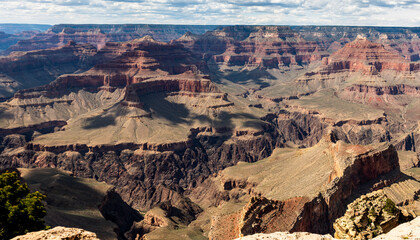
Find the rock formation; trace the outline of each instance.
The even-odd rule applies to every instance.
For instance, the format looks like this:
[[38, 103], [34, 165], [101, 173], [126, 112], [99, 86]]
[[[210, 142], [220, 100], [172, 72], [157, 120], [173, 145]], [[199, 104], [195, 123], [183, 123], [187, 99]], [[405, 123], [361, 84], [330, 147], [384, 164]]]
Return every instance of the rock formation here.
[[157, 229], [161, 230], [172, 231], [177, 230], [181, 228], [185, 228], [192, 222], [197, 219], [197, 216], [203, 211], [200, 207], [187, 198], [182, 198], [177, 201], [173, 201], [173, 205], [170, 201], [160, 203], [152, 209], [146, 212], [142, 221], [136, 222], [126, 234], [127, 239], [150, 239], [153, 235], [153, 231], [157, 230]]
[[199, 77], [205, 69], [204, 63], [196, 60], [186, 51], [179, 46], [158, 42], [149, 37], [145, 37], [128, 43], [118, 43], [106, 45], [98, 54], [100, 56], [112, 54], [112, 49], [118, 49], [121, 53], [121, 55], [105, 63], [95, 65], [93, 68], [80, 74], [70, 74], [61, 76], [52, 83], [40, 88], [19, 92], [14, 96], [19, 99], [32, 98], [42, 95], [51, 98], [61, 94], [67, 90], [74, 88], [79, 89], [83, 88], [98, 91], [102, 89], [113, 92], [116, 88], [123, 88], [130, 86], [127, 90], [125, 100], [131, 102], [136, 101], [138, 95], [145, 95], [149, 92], [152, 93], [161, 91], [204, 92], [218, 92], [217, 88], [204, 75], [200, 82]]
[[[329, 235], [324, 235], [314, 234], [303, 232], [287, 233], [289, 232], [275, 232], [277, 233], [265, 234], [255, 234], [235, 239], [238, 240], [297, 240], [327, 240], [332, 239], [330, 240], [336, 239]], [[420, 217], [418, 217], [413, 220], [409, 222], [400, 225], [394, 228], [389, 232], [385, 234], [382, 234], [374, 238], [375, 240], [384, 239], [388, 240], [411, 239], [415, 239], [420, 233], [419, 229], [420, 225]]]
[[122, 42], [134, 40], [149, 35], [160, 41], [169, 41], [178, 38], [188, 31], [199, 34], [215, 29], [218, 26], [206, 25], [167, 25], [139, 24], [93, 25], [85, 24], [81, 25], [73, 24], [59, 24], [51, 27], [48, 31], [36, 34], [36, 35], [29, 39], [25, 39], [18, 42], [14, 45], [8, 48], [5, 52], [8, 53], [15, 51], [27, 51], [51, 48], [56, 47], [60, 47], [64, 45], [69, 41], [74, 41], [81, 44], [88, 43], [93, 45], [98, 48], [102, 48], [107, 42]]
[[93, 57], [97, 51], [92, 45], [81, 45], [70, 42], [59, 48], [47, 50], [43, 50], [23, 53], [17, 53], [6, 57], [0, 58], [0, 98], [10, 98], [18, 90], [44, 85], [49, 83], [62, 74], [71, 73], [81, 69], [87, 69], [93, 66], [94, 61]]
[[349, 26], [348, 26], [292, 26], [291, 28], [299, 33], [303, 38], [311, 41], [315, 41], [319, 44], [325, 46], [329, 52], [334, 52], [343, 47], [345, 44], [350, 42], [357, 38], [357, 36], [362, 35], [371, 41], [384, 43], [388, 47], [396, 50], [408, 59], [413, 55], [419, 54], [418, 48], [419, 28], [380, 27]]
[[341, 49], [332, 54], [331, 57], [325, 59], [323, 63], [329, 67], [325, 68], [328, 73], [332, 73], [346, 70], [352, 72], [361, 72], [364, 74], [374, 75], [386, 70], [403, 71], [416, 71], [416, 65], [405, 61], [406, 60], [396, 53], [389, 50], [385, 49], [384, 45], [377, 43], [373, 43], [363, 37], [359, 37], [354, 41], [347, 44]]
[[[18, 34], [8, 34], [2, 31], [0, 31], [0, 55], [2, 55], [1, 53], [12, 45], [16, 44], [18, 41], [25, 38], [25, 34], [29, 39], [31, 37], [26, 35], [30, 35], [29, 33], [23, 34], [24, 33]], [[32, 35], [35, 35], [36, 33], [37, 32], [32, 32]]]
[[293, 233], [283, 232], [274, 232], [276, 233], [266, 234], [255, 234], [235, 239], [238, 240], [336, 240], [331, 235], [327, 234], [328, 235], [323, 235], [315, 234], [304, 232], [297, 232]]
[[75, 240], [99, 240], [99, 238], [93, 233], [82, 229], [76, 228], [57, 227], [50, 229], [36, 232], [32, 232], [13, 238], [13, 240], [66, 240], [70, 239]]
[[345, 215], [337, 219], [334, 224], [335, 233], [334, 237], [341, 239], [371, 239], [383, 233], [386, 233], [401, 223], [403, 217], [401, 213], [401, 210], [396, 207], [394, 202], [388, 198], [386, 196], [382, 191], [376, 191], [362, 196], [350, 204], [348, 206]]
[[[355, 40], [347, 44], [341, 49], [335, 52], [329, 57], [323, 59], [322, 66], [313, 72], [309, 72], [297, 80], [297, 84], [306, 84], [313, 87], [341, 85], [345, 83], [349, 86], [353, 75], [359, 78], [357, 81], [364, 84], [368, 83], [369, 85], [376, 84], [383, 84], [387, 81], [391, 83], [396, 81], [401, 74], [408, 74], [419, 71], [420, 64], [407, 61], [394, 50], [386, 49], [381, 43], [373, 43], [363, 37], [359, 37]], [[391, 71], [391, 78], [381, 75]]]
[[15, 44], [20, 40], [22, 40], [29, 39], [43, 31], [44, 31], [50, 27], [49, 25], [43, 25], [21, 24], [0, 24], [0, 55], [6, 55], [2, 52], [7, 49], [11, 46]]
[[[345, 207], [344, 203], [360, 186], [381, 175], [392, 171], [398, 167], [398, 160], [395, 149], [391, 146], [372, 147], [347, 145], [342, 142], [329, 142], [325, 138], [314, 147], [296, 152], [287, 150], [282, 153], [274, 152], [270, 158], [254, 164], [243, 164], [225, 169], [218, 177], [208, 181], [204, 185], [191, 195], [193, 200], [205, 206], [217, 206], [222, 209], [229, 206], [223, 202], [241, 202], [243, 207], [238, 211], [231, 210], [229, 214], [221, 213], [212, 218], [212, 228], [209, 233], [210, 239], [230, 239], [243, 235], [248, 235], [260, 232], [268, 233], [279, 231], [303, 231], [321, 233], [328, 233], [332, 227], [332, 221], [343, 213]], [[229, 219], [234, 219], [230, 225], [223, 225]], [[300, 170], [296, 171], [303, 162], [305, 167]], [[254, 195], [248, 203], [244, 202], [248, 197]], [[240, 174], [246, 171], [250, 177]]]
[[374, 238], [374, 240], [383, 240], [387, 239], [391, 240], [404, 239], [414, 239], [419, 236], [420, 236], [420, 217], [418, 217], [413, 220], [409, 222], [405, 223], [402, 224], [394, 228], [389, 232], [385, 234], [383, 234]]
[[276, 68], [289, 67], [295, 65], [309, 64], [311, 61], [320, 60], [323, 56], [322, 51], [316, 43], [306, 41], [288, 27], [270, 26], [234, 26], [207, 32], [201, 36], [194, 36], [188, 33], [179, 39], [172, 42], [181, 43], [195, 51], [210, 56], [214, 62], [230, 66], [254, 67], [267, 68]]

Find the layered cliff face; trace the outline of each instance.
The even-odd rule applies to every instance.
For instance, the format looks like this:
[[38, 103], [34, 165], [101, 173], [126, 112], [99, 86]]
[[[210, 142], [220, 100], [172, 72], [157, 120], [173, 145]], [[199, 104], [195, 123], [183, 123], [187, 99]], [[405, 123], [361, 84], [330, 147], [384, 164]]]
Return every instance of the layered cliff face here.
[[[42, 31], [35, 28], [33, 28], [24, 26], [21, 28], [17, 26], [16, 27], [12, 25], [0, 25], [0, 56], [6, 54], [2, 51], [4, 51], [21, 40], [29, 39], [38, 34]], [[43, 27], [40, 28], [44, 29]]]
[[387, 48], [396, 50], [408, 60], [416, 61], [415, 59], [419, 52], [418, 45], [419, 41], [418, 41], [420, 32], [419, 28], [389, 27], [374, 27], [352, 26], [292, 26], [291, 28], [299, 33], [304, 38], [308, 40], [315, 41], [319, 44], [325, 46], [329, 52], [334, 52], [338, 50], [348, 43], [357, 38], [357, 36], [362, 35], [373, 42], [379, 42], [385, 44]]
[[363, 37], [359, 36], [356, 40], [347, 44], [341, 49], [332, 54], [330, 57], [323, 59], [321, 66], [314, 71], [306, 73], [300, 78], [296, 80], [299, 85], [308, 85], [313, 88], [322, 87], [327, 87], [349, 85], [353, 82], [372, 85], [386, 85], [394, 83], [402, 82], [410, 76], [413, 78], [419, 70], [420, 64], [405, 60], [397, 51], [386, 49], [381, 43], [373, 43]]
[[[16, 43], [20, 40], [22, 39], [19, 35], [9, 34], [6, 33], [2, 31], [0, 31], [0, 53]], [[36, 33], [32, 34], [35, 35], [35, 34]]]
[[64, 45], [69, 41], [74, 41], [81, 44], [88, 43], [93, 45], [98, 48], [102, 48], [108, 42], [123, 42], [141, 38], [147, 35], [151, 35], [155, 39], [162, 41], [169, 41], [178, 38], [188, 31], [199, 34], [201, 34], [209, 30], [213, 30], [217, 26], [207, 25], [150, 25], [146, 24], [96, 25], [59, 24], [53, 26], [46, 32], [36, 34], [36, 35], [29, 39], [22, 40], [11, 46], [4, 53], [9, 53], [15, 51], [27, 51], [57, 47], [60, 47]]
[[12, 97], [14, 93], [18, 90], [44, 85], [49, 83], [62, 74], [72, 73], [78, 70], [91, 68], [95, 61], [94, 57], [97, 51], [92, 45], [81, 45], [70, 42], [65, 46], [54, 49], [12, 54], [6, 57], [0, 57], [0, 98], [7, 98]]
[[[325, 138], [319, 143], [313, 147], [299, 150], [291, 149], [276, 149], [270, 157], [266, 159], [253, 164], [244, 163], [224, 170], [216, 177], [207, 180], [202, 186], [195, 189], [191, 194], [191, 198], [203, 206], [217, 206], [217, 210], [211, 214], [212, 223], [208, 234], [211, 239], [230, 239], [260, 232], [268, 233], [278, 231], [303, 231], [321, 233], [328, 233], [332, 228], [332, 222], [344, 212], [346, 199], [353, 195], [360, 186], [381, 175], [398, 169], [398, 158], [394, 147], [384, 144], [377, 146], [361, 146], [345, 144], [341, 141], [335, 142]], [[232, 204], [239, 205], [232, 208]], [[331, 134], [328, 138], [334, 138]]]
[[[418, 101], [419, 94], [418, 90], [420, 75], [418, 62], [411, 62], [405, 59], [395, 50], [387, 48], [383, 45], [379, 43], [373, 43], [365, 38], [360, 37], [354, 41], [345, 45], [342, 49], [338, 50], [329, 57], [324, 59], [321, 66], [312, 71], [307, 72], [295, 80], [295, 84], [300, 88], [320, 92], [316, 89], [326, 89], [330, 88], [334, 89], [334, 95], [338, 98], [350, 102], [369, 105], [376, 109], [381, 109], [392, 121], [394, 125], [387, 128], [391, 132], [403, 132], [407, 129], [415, 128], [417, 116], [414, 112], [418, 111], [416, 106], [409, 103]], [[405, 129], [401, 126], [402, 121], [406, 124]], [[395, 115], [398, 111], [400, 116]]]
[[388, 70], [392, 70], [400, 72], [403, 71], [415, 71], [415, 64], [411, 64], [405, 61], [401, 56], [396, 53], [386, 49], [382, 44], [371, 42], [365, 38], [360, 36], [354, 41], [347, 44], [324, 61], [324, 64], [328, 66], [326, 70], [330, 70], [331, 73], [342, 71], [361, 72], [364, 74], [369, 74], [373, 75]]
[[308, 64], [313, 61], [319, 60], [324, 56], [322, 53], [323, 49], [319, 47], [316, 43], [306, 41], [288, 27], [270, 26], [233, 26], [231, 27], [225, 27], [219, 30], [210, 31], [200, 36], [195, 36], [188, 33], [181, 38], [175, 41], [181, 43], [195, 51], [209, 56], [215, 63], [231, 66], [271, 68], [281, 68]]
[[[197, 99], [195, 105], [200, 101], [208, 107], [227, 106], [231, 105], [224, 94], [220, 92], [204, 73], [207, 67], [200, 61], [191, 56], [189, 52], [179, 46], [156, 41], [148, 37], [131, 42], [121, 43], [110, 43], [99, 52], [93, 51], [91, 58], [92, 62], [99, 63], [89, 70], [82, 73], [62, 75], [52, 82], [44, 86], [19, 91], [5, 106], [10, 114], [23, 114], [17, 110], [23, 107], [35, 108], [40, 107], [50, 113], [34, 116], [28, 110], [23, 113], [31, 115], [24, 125], [38, 124], [47, 120], [66, 120], [87, 111], [118, 103], [113, 110], [121, 113], [121, 111], [130, 112], [139, 116], [148, 116], [148, 110], [141, 110], [144, 103], [138, 98], [157, 93], [171, 93], [170, 97], [182, 102], [190, 98]], [[19, 122], [14, 124], [7, 120], [3, 126], [19, 125]], [[80, 46], [70, 43], [67, 48], [76, 48]], [[47, 57], [55, 57], [48, 52], [54, 50], [45, 50]], [[127, 107], [138, 107], [139, 111], [131, 108], [124, 110], [123, 105]], [[193, 97], [201, 94], [202, 100]], [[84, 51], [79, 56], [84, 60]], [[202, 101], [208, 99], [207, 105]], [[66, 110], [62, 110], [63, 106]]]
[[[198, 60], [194, 59], [190, 54], [179, 46], [158, 42], [149, 37], [145, 37], [128, 43], [121, 43], [107, 44], [105, 48], [101, 50], [95, 58], [111, 58], [111, 60], [96, 65], [91, 69], [80, 74], [72, 74], [60, 76], [52, 83], [44, 87], [30, 91], [23, 91], [15, 96], [18, 98], [27, 98], [27, 96], [33, 97], [33, 93], [37, 91], [47, 91], [46, 95], [50, 97], [68, 89], [77, 88], [92, 88], [97, 90], [102, 87], [112, 92], [116, 88], [123, 88], [127, 86], [147, 81], [164, 80], [170, 80], [175, 81], [179, 78], [185, 79], [196, 80], [205, 68], [204, 64]], [[215, 86], [213, 89], [187, 89], [184, 91], [208, 91], [215, 90]], [[177, 91], [183, 91], [182, 87]]]

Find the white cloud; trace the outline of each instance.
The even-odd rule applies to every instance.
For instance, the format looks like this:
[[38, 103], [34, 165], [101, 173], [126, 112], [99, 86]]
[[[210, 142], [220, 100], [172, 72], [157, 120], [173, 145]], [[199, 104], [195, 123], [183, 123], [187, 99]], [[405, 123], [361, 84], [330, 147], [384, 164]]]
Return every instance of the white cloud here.
[[7, 23], [44, 23], [48, 24], [67, 23], [160, 23], [187, 24], [259, 24], [300, 25], [304, 24], [319, 25], [351, 25], [420, 26], [419, 14], [420, 10], [420, 0], [344, 0], [340, 1], [322, 0], [252, 0], [248, 1], [238, 0], [22, 0], [16, 1], [0, 0], [0, 22]]

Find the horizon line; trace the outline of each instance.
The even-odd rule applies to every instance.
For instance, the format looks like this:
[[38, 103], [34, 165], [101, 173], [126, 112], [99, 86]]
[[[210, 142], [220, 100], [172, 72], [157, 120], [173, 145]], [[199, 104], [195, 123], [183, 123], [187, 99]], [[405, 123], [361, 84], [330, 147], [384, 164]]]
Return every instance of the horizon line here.
[[35, 23], [1, 23], [0, 21], [0, 25], [40, 25], [47, 26], [70, 25], [86, 25], [84, 26], [93, 25], [158, 25], [166, 26], [164, 25], [177, 26], [305, 26], [328, 27], [375, 27], [404, 28], [420, 28], [420, 26], [386, 25], [348, 25], [336, 24], [338, 25], [330, 24], [318, 24], [320, 25], [314, 24], [190, 24], [168, 23], [57, 23], [53, 24]]

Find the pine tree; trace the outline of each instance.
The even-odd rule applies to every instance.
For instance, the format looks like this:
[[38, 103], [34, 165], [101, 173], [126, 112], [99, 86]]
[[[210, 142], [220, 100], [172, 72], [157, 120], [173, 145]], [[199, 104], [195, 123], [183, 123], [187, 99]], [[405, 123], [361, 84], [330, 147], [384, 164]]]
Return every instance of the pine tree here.
[[28, 232], [42, 230], [46, 228], [43, 218], [46, 214], [45, 207], [42, 202], [46, 196], [38, 192], [31, 193], [27, 184], [21, 182], [17, 173], [15, 172], [7, 172], [0, 175], [0, 239], [9, 239], [18, 235], [26, 234]]

